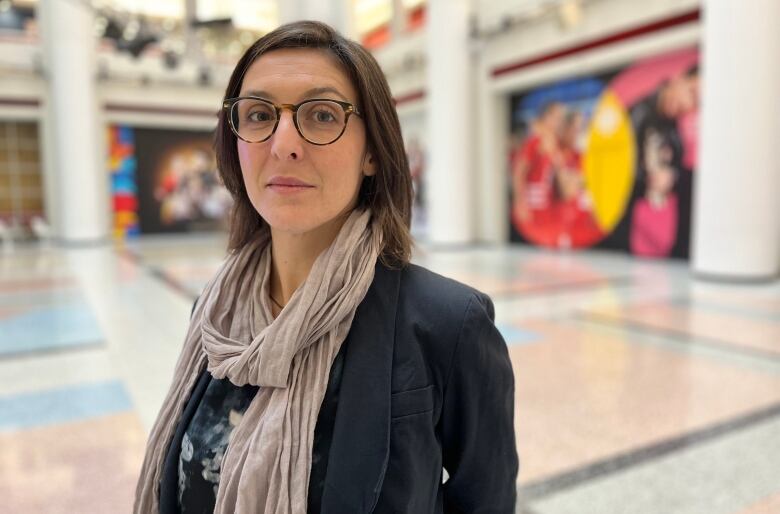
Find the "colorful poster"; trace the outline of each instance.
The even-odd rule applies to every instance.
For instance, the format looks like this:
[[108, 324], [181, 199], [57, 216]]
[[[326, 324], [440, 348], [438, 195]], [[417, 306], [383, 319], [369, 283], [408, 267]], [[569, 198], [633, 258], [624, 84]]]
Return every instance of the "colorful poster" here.
[[512, 96], [512, 141], [510, 157], [511, 207], [511, 240], [553, 248], [583, 248], [594, 247], [620, 249], [645, 257], [688, 257], [692, 176], [697, 163], [697, 125], [699, 98], [698, 75], [698, 49], [681, 50], [642, 60], [624, 68], [595, 76], [569, 79]]
[[111, 182], [112, 206], [114, 215], [113, 226], [113, 234], [116, 239], [123, 239], [137, 235], [139, 231], [137, 211], [137, 191], [135, 177], [136, 166], [133, 128], [125, 126], [112, 126], [108, 128], [109, 167]]
[[216, 230], [224, 227], [232, 204], [231, 194], [219, 183], [212, 143], [212, 135], [208, 132], [180, 131], [163, 129], [136, 128], [135, 139], [140, 229], [142, 233], [158, 233], [204, 231]]

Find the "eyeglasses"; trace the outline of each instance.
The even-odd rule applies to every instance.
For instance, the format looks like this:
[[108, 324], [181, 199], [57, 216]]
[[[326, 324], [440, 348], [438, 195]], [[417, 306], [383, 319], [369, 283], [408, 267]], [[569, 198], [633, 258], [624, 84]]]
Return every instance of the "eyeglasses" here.
[[345, 131], [348, 120], [352, 114], [361, 115], [353, 104], [331, 99], [309, 99], [297, 104], [283, 104], [279, 105], [264, 99], [255, 97], [239, 97], [224, 100], [222, 108], [228, 111], [231, 129], [237, 137], [248, 143], [258, 143], [268, 140], [276, 131], [283, 109], [289, 109], [293, 114], [293, 122], [298, 132], [303, 139], [314, 145], [328, 145], [339, 139]]

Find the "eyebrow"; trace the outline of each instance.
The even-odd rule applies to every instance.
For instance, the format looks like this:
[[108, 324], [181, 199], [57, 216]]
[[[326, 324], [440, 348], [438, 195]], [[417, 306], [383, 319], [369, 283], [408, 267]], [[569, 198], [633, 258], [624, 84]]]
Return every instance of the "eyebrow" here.
[[[302, 94], [302, 98], [306, 99], [329, 93], [338, 96], [343, 100], [349, 102], [349, 100], [340, 92], [336, 88], [328, 86], [323, 87], [318, 87], [309, 89]], [[271, 100], [275, 100], [274, 95], [264, 90], [249, 90], [242, 93], [240, 96], [254, 96], [264, 98]]]

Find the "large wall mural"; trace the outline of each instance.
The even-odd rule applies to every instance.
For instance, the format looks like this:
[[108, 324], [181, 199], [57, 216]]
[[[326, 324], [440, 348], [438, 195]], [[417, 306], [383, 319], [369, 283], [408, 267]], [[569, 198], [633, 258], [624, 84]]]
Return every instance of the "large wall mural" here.
[[687, 258], [690, 234], [691, 189], [697, 162], [697, 124], [699, 100], [699, 51], [693, 47], [641, 60], [619, 69], [593, 76], [571, 78], [514, 95], [512, 99], [512, 148], [510, 156], [510, 194], [511, 240], [552, 248], [599, 248], [622, 249], [638, 256]]

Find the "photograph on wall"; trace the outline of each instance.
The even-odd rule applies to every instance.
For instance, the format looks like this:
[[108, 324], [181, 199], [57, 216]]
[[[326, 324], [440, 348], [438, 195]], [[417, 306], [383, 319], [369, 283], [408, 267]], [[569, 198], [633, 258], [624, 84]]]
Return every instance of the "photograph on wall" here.
[[603, 248], [623, 250], [639, 256], [687, 258], [690, 235], [690, 214], [692, 181], [697, 159], [697, 125], [699, 98], [698, 69], [699, 51], [693, 47], [644, 59], [618, 69], [592, 76], [571, 78], [513, 95], [509, 163], [511, 240], [551, 248]]
[[201, 132], [163, 129], [135, 128], [134, 133], [136, 157], [136, 173], [138, 189], [138, 214], [141, 233], [159, 233], [212, 231], [224, 228], [232, 203], [231, 197], [218, 178], [211, 132]]

